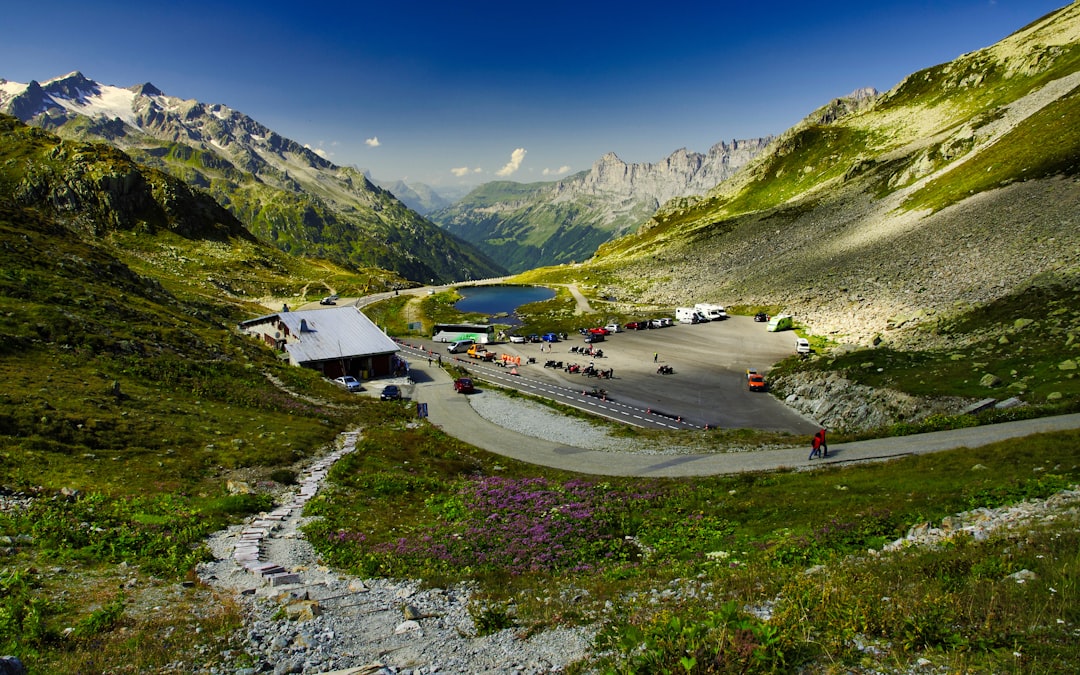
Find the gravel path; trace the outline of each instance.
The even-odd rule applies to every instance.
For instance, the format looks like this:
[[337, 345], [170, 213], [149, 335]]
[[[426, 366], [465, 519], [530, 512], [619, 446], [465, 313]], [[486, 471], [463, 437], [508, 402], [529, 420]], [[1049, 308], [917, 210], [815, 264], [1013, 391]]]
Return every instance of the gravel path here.
[[216, 588], [236, 593], [245, 609], [246, 651], [258, 660], [253, 667], [216, 671], [250, 675], [258, 672], [359, 674], [368, 673], [414, 675], [433, 674], [557, 673], [586, 654], [593, 637], [592, 628], [557, 629], [524, 636], [511, 629], [480, 637], [469, 612], [472, 592], [468, 584], [445, 588], [422, 588], [419, 580], [362, 579], [333, 571], [322, 564], [301, 530], [306, 520], [301, 516], [302, 504], [316, 493], [332, 460], [354, 450], [357, 433], [342, 435], [340, 448], [305, 474], [300, 486], [285, 496], [279, 509], [213, 535], [208, 543], [216, 561], [199, 566], [200, 579]]

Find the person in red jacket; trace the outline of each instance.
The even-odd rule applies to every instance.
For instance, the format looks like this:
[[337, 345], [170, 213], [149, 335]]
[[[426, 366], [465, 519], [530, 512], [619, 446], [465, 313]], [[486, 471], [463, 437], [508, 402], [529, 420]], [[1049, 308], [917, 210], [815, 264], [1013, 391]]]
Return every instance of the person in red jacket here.
[[826, 433], [824, 428], [821, 428], [814, 436], [812, 442], [812, 449], [808, 459], [812, 459], [816, 456], [823, 457], [827, 457], [827, 444], [825, 438]]

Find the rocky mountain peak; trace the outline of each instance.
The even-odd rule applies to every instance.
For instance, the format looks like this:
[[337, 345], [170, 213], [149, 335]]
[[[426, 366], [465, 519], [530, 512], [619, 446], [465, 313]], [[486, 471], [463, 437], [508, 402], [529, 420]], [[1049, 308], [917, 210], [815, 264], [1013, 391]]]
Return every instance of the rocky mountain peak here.
[[45, 91], [52, 95], [80, 102], [84, 102], [87, 97], [100, 94], [101, 88], [99, 84], [87, 78], [79, 71], [74, 71], [64, 76], [46, 81], [43, 87]]
[[152, 84], [149, 81], [140, 85], [133, 86], [130, 90], [134, 92], [138, 96], [154, 97], [155, 96], [162, 96], [165, 94]]

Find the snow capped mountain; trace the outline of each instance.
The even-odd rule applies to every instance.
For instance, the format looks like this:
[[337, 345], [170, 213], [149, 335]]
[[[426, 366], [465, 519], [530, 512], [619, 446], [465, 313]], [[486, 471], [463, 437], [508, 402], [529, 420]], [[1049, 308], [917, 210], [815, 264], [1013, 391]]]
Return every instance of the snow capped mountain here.
[[500, 275], [502, 269], [409, 209], [388, 192], [373, 185], [359, 170], [335, 165], [299, 143], [283, 137], [244, 114], [223, 105], [170, 97], [149, 82], [127, 88], [96, 83], [77, 71], [45, 82], [15, 83], [0, 79], [0, 111], [70, 138], [109, 142], [143, 163], [155, 166], [207, 191], [245, 223], [254, 234], [292, 252], [328, 257], [356, 266], [376, 266], [392, 269], [412, 279], [452, 279]]

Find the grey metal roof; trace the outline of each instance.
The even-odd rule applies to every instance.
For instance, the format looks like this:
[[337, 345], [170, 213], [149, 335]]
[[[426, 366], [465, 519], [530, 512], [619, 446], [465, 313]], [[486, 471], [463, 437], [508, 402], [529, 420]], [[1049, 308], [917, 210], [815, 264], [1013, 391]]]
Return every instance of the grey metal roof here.
[[244, 326], [270, 321], [280, 321], [288, 327], [291, 336], [297, 337], [299, 341], [286, 343], [285, 348], [296, 363], [331, 360], [341, 358], [392, 353], [399, 351], [398, 345], [386, 335], [365, 315], [355, 307], [348, 306], [313, 310], [304, 310], [284, 312], [243, 322]]

